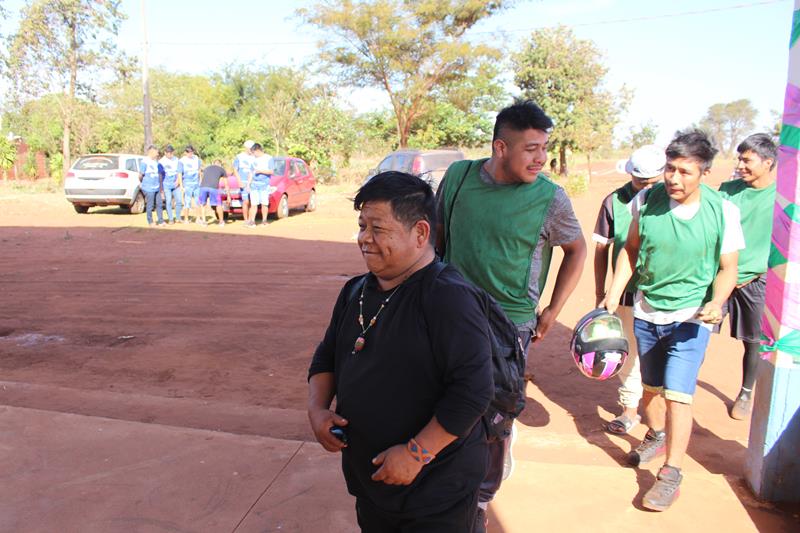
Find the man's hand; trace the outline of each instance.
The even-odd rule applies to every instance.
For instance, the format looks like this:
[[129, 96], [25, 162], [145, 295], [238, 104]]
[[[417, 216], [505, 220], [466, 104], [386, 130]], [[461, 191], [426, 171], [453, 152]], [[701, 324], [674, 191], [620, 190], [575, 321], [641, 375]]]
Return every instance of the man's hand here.
[[607, 295], [600, 304], [599, 307], [604, 307], [608, 312], [613, 314], [618, 309], [619, 305], [619, 299], [609, 299], [608, 295]]
[[346, 426], [348, 421], [328, 409], [309, 409], [308, 414], [309, 420], [316, 439], [327, 451], [334, 452], [342, 451], [340, 450], [347, 446], [330, 432], [330, 428], [335, 425], [340, 426]]
[[534, 343], [541, 341], [545, 336], [555, 320], [556, 316], [548, 305], [537, 318], [537, 323], [532, 341]]
[[706, 323], [713, 324], [717, 324], [721, 322], [723, 317], [722, 314], [722, 309], [720, 305], [712, 301], [707, 303], [703, 308], [695, 317]]
[[375, 481], [380, 481], [387, 484], [394, 485], [408, 485], [412, 483], [422, 469], [423, 464], [415, 460], [407, 449], [405, 444], [397, 444], [378, 454], [372, 461], [373, 464], [381, 467], [370, 477]]

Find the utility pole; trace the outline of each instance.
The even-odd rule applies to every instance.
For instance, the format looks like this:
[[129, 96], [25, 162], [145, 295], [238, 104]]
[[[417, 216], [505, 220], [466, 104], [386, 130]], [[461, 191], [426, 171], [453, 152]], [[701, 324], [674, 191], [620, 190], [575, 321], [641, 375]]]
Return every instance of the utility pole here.
[[142, 51], [142, 73], [143, 97], [144, 139], [144, 149], [153, 144], [151, 104], [149, 85], [148, 51], [149, 47], [149, 42], [147, 28], [145, 4], [147, 0], [140, 0], [143, 36]]

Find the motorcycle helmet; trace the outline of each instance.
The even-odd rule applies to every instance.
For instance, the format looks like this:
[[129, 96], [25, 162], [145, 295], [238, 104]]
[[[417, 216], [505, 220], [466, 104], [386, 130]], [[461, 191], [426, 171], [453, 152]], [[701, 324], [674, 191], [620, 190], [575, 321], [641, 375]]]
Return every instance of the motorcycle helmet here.
[[621, 369], [628, 355], [629, 345], [624, 333], [621, 318], [601, 308], [593, 310], [578, 321], [573, 333], [570, 346], [573, 358], [580, 372], [591, 379], [605, 380], [615, 376]]

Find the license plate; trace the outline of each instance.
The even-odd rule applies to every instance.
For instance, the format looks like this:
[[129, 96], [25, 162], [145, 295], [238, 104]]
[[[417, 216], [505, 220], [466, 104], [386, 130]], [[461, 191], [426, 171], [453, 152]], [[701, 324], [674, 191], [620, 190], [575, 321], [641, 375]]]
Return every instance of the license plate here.
[[242, 205], [241, 201], [239, 200], [232, 200], [231, 203], [231, 207], [241, 207]]

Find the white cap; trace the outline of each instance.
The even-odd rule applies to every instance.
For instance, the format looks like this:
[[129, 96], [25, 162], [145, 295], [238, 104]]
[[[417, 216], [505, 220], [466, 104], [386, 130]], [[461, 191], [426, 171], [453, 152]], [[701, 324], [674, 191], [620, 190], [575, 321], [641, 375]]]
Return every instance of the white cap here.
[[638, 178], [647, 179], [656, 177], [663, 173], [666, 163], [666, 156], [664, 150], [654, 145], [645, 145], [636, 150], [625, 163], [624, 172]]
[[249, 150], [250, 150], [255, 143], [254, 141], [250, 140], [246, 140], [244, 143], [244, 147]]

